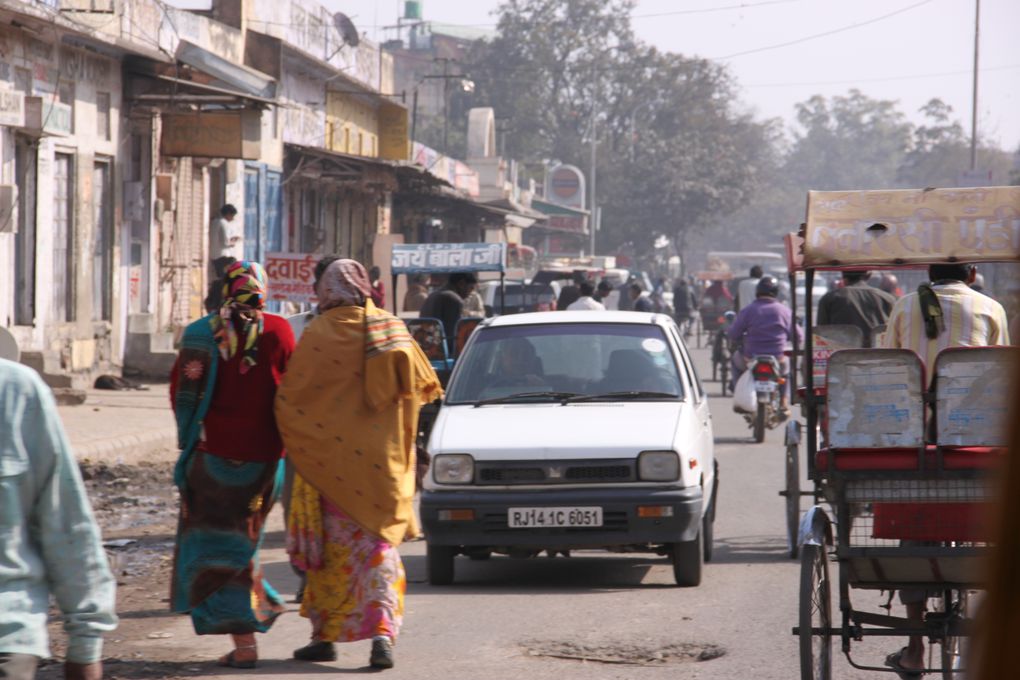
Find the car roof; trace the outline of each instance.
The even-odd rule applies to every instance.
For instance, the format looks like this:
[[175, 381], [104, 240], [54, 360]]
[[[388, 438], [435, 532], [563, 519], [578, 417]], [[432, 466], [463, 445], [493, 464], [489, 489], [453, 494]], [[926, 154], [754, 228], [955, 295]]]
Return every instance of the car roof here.
[[485, 327], [500, 327], [530, 325], [539, 325], [571, 323], [606, 323], [668, 326], [671, 321], [670, 317], [664, 314], [621, 311], [580, 310], [576, 311], [537, 312], [497, 316], [485, 322]]

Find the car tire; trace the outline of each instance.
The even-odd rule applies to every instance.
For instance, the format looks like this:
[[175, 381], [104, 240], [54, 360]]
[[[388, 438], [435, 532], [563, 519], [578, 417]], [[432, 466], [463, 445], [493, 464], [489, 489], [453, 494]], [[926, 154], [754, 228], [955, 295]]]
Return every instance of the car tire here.
[[456, 549], [450, 546], [437, 546], [427, 542], [426, 550], [427, 578], [429, 584], [435, 586], [444, 586], [453, 584], [455, 574], [454, 561]]
[[706, 512], [703, 518], [702, 523], [701, 537], [702, 543], [703, 562], [711, 562], [713, 553], [713, 546], [714, 524], [713, 519], [710, 512]]
[[681, 587], [694, 587], [700, 585], [702, 576], [703, 558], [703, 537], [699, 527], [698, 535], [692, 541], [683, 541], [671, 544], [671, 555], [674, 577], [676, 584]]

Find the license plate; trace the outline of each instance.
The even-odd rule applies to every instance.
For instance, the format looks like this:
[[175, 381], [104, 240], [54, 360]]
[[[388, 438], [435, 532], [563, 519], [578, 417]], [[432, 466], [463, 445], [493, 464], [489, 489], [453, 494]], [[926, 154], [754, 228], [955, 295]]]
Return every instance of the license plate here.
[[602, 507], [533, 507], [531, 508], [508, 508], [508, 527], [513, 528], [548, 528], [571, 527], [601, 527], [603, 524]]
[[774, 392], [777, 388], [777, 384], [773, 382], [769, 381], [754, 381], [754, 388], [756, 392]]

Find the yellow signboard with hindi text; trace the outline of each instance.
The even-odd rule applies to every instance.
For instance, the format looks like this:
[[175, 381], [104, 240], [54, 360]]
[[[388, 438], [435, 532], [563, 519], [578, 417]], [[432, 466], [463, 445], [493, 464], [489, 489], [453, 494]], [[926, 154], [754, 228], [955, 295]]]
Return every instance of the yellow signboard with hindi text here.
[[968, 262], [1020, 261], [1020, 186], [913, 190], [845, 191], [809, 192], [803, 250], [805, 267], [836, 267], [921, 265], [951, 261]]

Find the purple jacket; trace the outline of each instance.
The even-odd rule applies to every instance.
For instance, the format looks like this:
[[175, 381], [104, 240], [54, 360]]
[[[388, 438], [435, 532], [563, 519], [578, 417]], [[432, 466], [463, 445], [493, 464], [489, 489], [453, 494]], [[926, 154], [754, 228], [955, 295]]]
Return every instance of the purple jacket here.
[[738, 313], [737, 317], [728, 332], [729, 339], [736, 344], [742, 341], [742, 354], [749, 357], [757, 355], [769, 355], [781, 357], [785, 349], [792, 344], [792, 333], [796, 331], [798, 340], [802, 339], [801, 329], [794, 325], [791, 308], [772, 298], [758, 298]]

